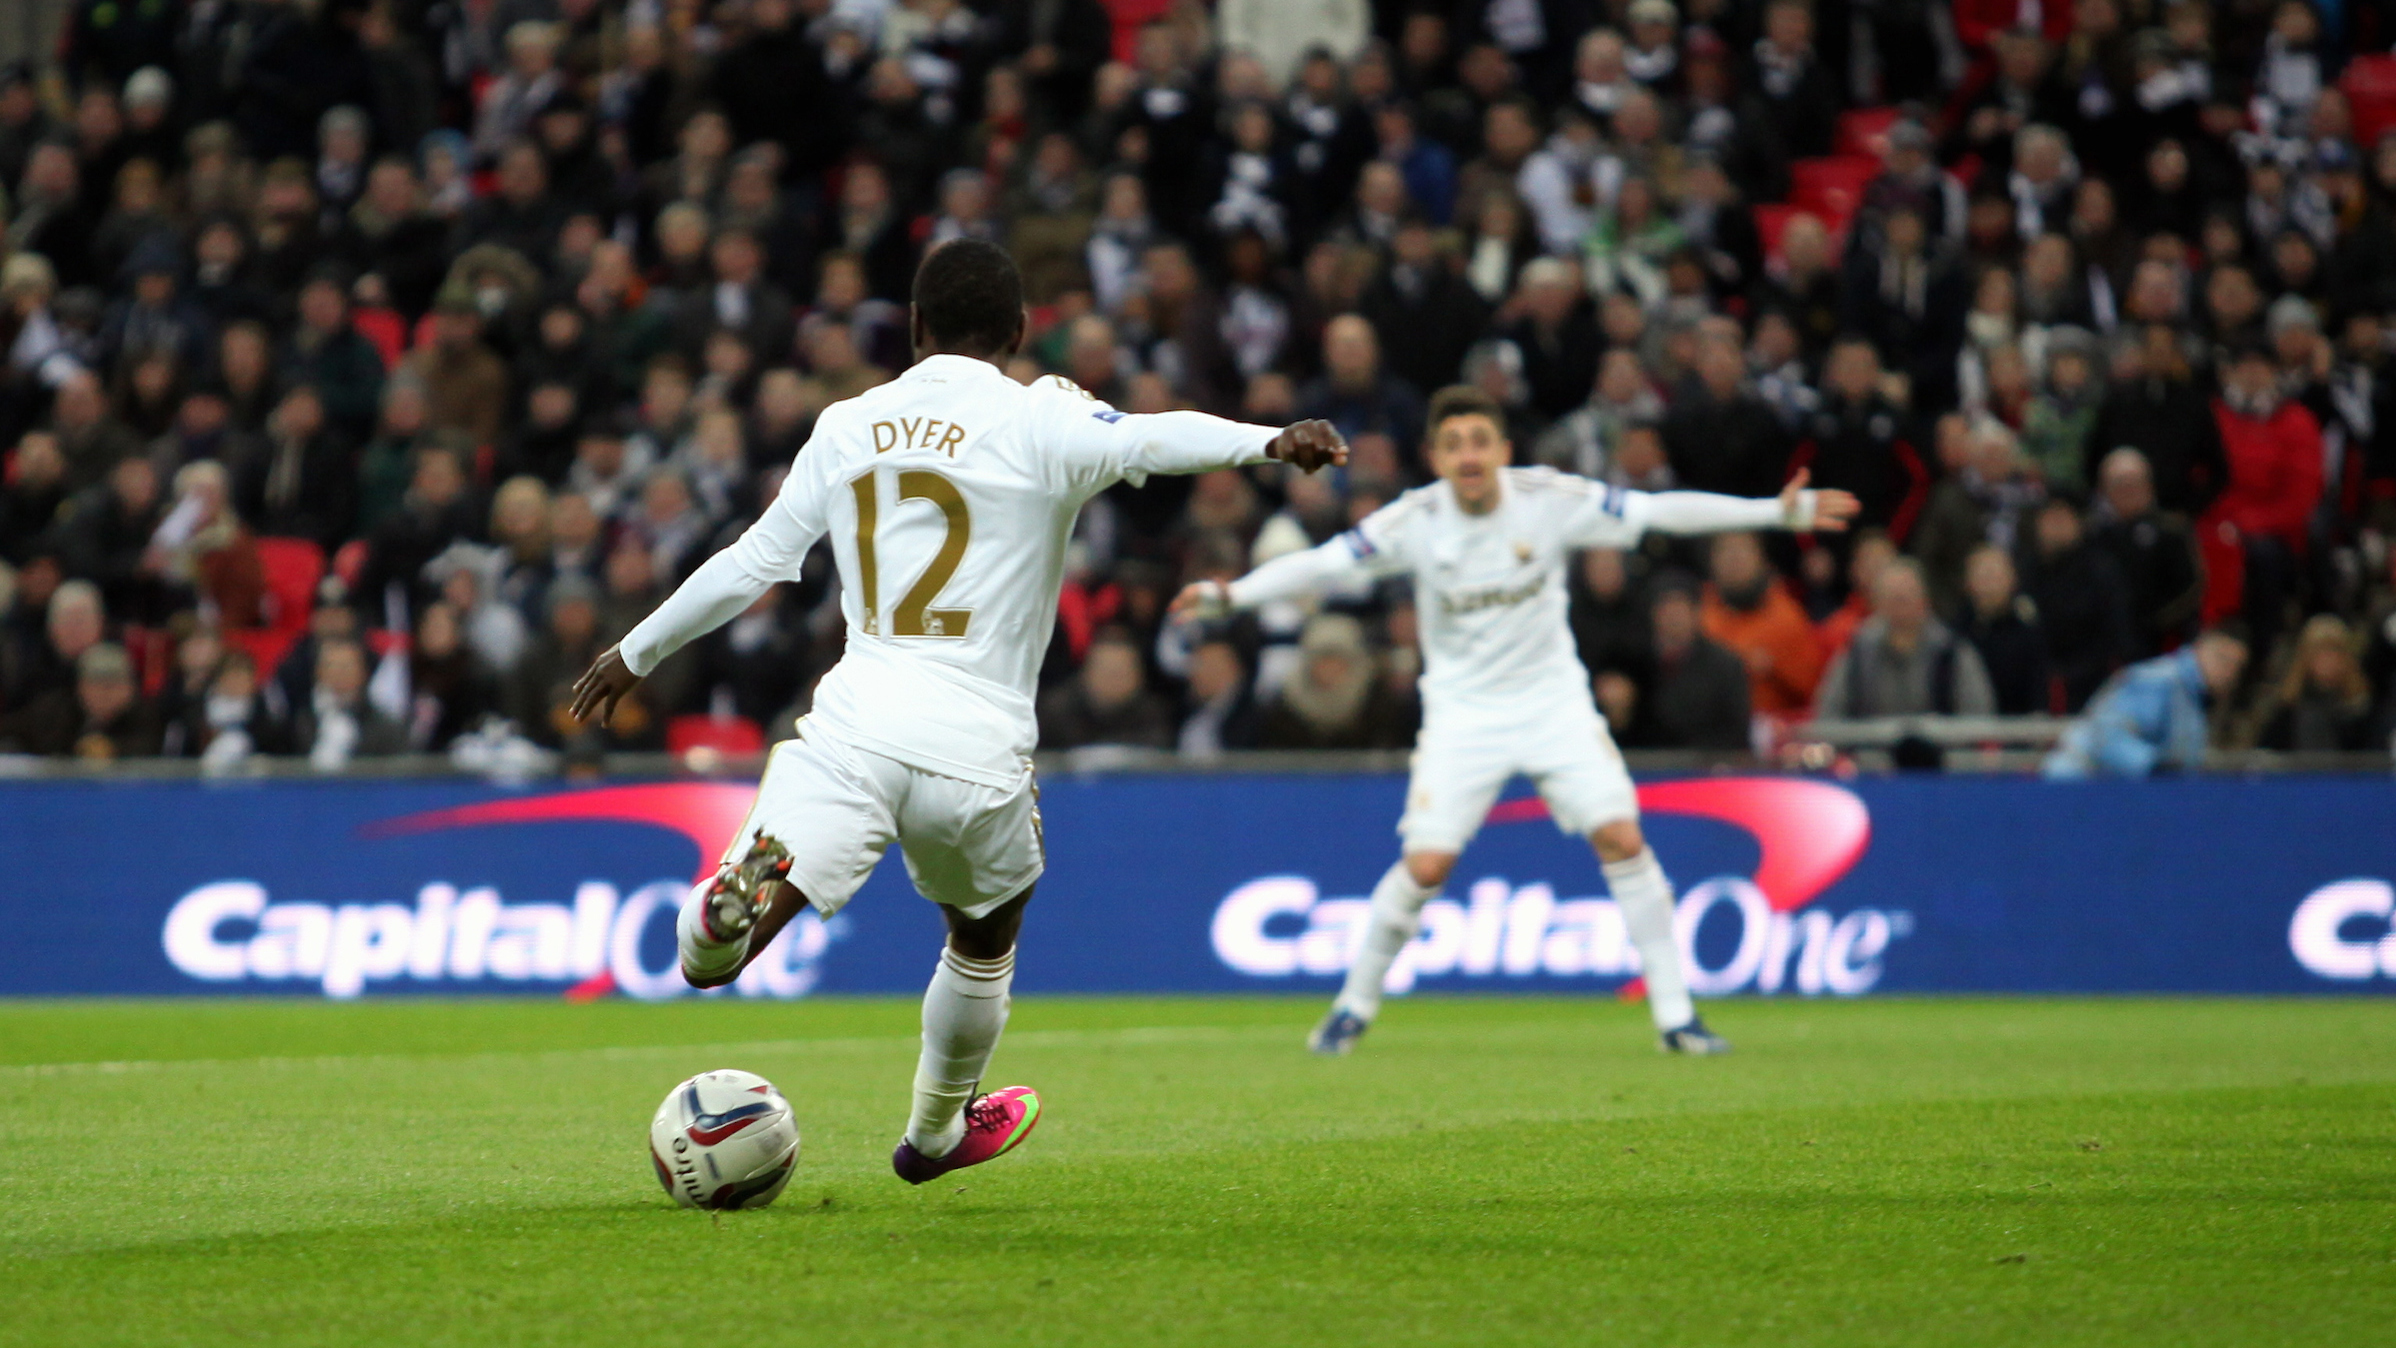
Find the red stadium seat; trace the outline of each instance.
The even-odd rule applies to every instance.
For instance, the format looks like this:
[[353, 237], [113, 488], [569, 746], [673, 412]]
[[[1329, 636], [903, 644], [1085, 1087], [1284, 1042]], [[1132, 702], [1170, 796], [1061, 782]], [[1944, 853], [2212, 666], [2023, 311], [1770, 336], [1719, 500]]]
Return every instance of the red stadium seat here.
[[246, 652], [252, 660], [260, 680], [271, 678], [289, 652], [303, 634], [299, 629], [230, 629], [222, 635], [227, 646]]
[[2349, 63], [2339, 81], [2350, 105], [2355, 143], [2368, 153], [2381, 134], [2396, 127], [2396, 55], [2359, 55]]
[[293, 631], [305, 628], [312, 612], [316, 587], [324, 572], [325, 558], [321, 548], [313, 541], [295, 538], [267, 537], [256, 542], [267, 591], [266, 622], [270, 628]]
[[765, 746], [764, 733], [756, 722], [741, 716], [714, 716], [702, 714], [688, 714], [670, 718], [666, 727], [667, 747], [670, 753], [680, 755], [695, 749], [711, 749], [727, 755], [744, 755], [762, 752]]
[[1781, 237], [1790, 219], [1801, 212], [1798, 207], [1781, 203], [1763, 203], [1752, 207], [1752, 213], [1764, 252], [1772, 258], [1779, 255]]
[[1860, 203], [1864, 187], [1881, 171], [1877, 159], [1861, 156], [1833, 156], [1799, 160], [1791, 165], [1792, 184], [1789, 204], [1813, 211], [1829, 221], [1843, 222], [1854, 214]]
[[1900, 109], [1892, 106], [1852, 109], [1838, 117], [1835, 149], [1840, 156], [1863, 156], [1879, 160], [1885, 152], [1887, 132], [1901, 117]]

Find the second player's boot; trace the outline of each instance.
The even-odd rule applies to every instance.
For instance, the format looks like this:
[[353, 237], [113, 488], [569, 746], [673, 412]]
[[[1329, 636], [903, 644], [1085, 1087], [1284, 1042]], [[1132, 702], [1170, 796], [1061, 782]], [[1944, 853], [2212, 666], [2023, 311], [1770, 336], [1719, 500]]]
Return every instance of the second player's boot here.
[[1017, 1085], [975, 1098], [964, 1110], [965, 1126], [962, 1138], [948, 1153], [937, 1157], [926, 1156], [911, 1142], [902, 1139], [892, 1157], [895, 1174], [910, 1184], [919, 1185], [946, 1174], [996, 1158], [1020, 1144], [1036, 1126], [1040, 1111], [1040, 1099], [1032, 1088]]
[[1725, 1054], [1732, 1050], [1729, 1042], [1706, 1027], [1701, 1018], [1692, 1016], [1686, 1023], [1660, 1032], [1659, 1046], [1664, 1052], [1700, 1056]]
[[769, 899], [772, 883], [786, 879], [794, 861], [786, 847], [760, 831], [739, 861], [725, 863], [706, 887], [687, 902], [678, 922], [678, 944], [684, 976], [695, 985], [710, 986], [730, 978], [746, 958], [748, 938]]
[[765, 910], [771, 884], [787, 877], [794, 860], [785, 845], [759, 831], [746, 854], [738, 861], [720, 869], [701, 912], [709, 935], [719, 942], [729, 943], [745, 936]]
[[1307, 1045], [1312, 1052], [1323, 1055], [1344, 1055], [1350, 1053], [1371, 1023], [1347, 1008], [1335, 1005], [1325, 1018], [1310, 1034]]

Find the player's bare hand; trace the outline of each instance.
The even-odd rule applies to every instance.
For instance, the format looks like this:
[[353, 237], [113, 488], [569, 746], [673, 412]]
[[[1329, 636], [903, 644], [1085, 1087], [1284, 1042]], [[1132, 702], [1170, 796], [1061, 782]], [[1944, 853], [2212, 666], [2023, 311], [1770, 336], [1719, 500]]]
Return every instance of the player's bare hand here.
[[1820, 532], [1842, 532], [1861, 513], [1861, 502], [1854, 494], [1840, 489], [1821, 489], [1814, 492], [1812, 518], [1808, 520], [1800, 517], [1801, 494], [1809, 489], [1810, 470], [1800, 469], [1785, 486], [1779, 497], [1784, 518], [1792, 521], [1792, 527]]
[[1348, 461], [1349, 447], [1337, 429], [1328, 421], [1313, 419], [1292, 424], [1266, 446], [1266, 454], [1310, 474], [1326, 466], [1344, 466]]
[[643, 683], [643, 677], [632, 672], [621, 656], [619, 648], [611, 645], [574, 684], [569, 712], [577, 723], [587, 722], [596, 711], [601, 726], [607, 725], [620, 700]]
[[1190, 583], [1179, 592], [1168, 607], [1168, 615], [1176, 619], [1209, 617], [1223, 610], [1229, 603], [1227, 588], [1221, 581], [1209, 579]]

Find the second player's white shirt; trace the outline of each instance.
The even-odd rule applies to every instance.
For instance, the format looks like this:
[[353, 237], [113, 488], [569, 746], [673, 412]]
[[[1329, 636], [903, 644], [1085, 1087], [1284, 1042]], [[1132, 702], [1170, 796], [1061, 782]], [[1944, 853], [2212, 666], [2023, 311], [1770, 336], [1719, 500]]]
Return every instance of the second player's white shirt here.
[[1053, 376], [1021, 386], [986, 360], [933, 355], [891, 382], [826, 409], [775, 500], [737, 542], [708, 561], [621, 643], [627, 666], [644, 675], [674, 649], [734, 616], [775, 581], [796, 579], [809, 548], [828, 533], [841, 578], [847, 649], [817, 687], [810, 723], [921, 769], [993, 786], [1013, 785], [1038, 737], [1033, 703], [1037, 676], [1051, 638], [1067, 545], [1081, 505], [1112, 483], [1261, 462], [1277, 430], [1186, 412], [1128, 416]]
[[1591, 689], [1569, 628], [1566, 574], [1572, 552], [1589, 547], [1628, 547], [1651, 527], [1678, 532], [1783, 526], [1780, 502], [1685, 492], [1653, 494], [1624, 490], [1541, 467], [1505, 468], [1498, 505], [1485, 514], [1466, 513], [1445, 481], [1408, 491], [1340, 536], [1309, 551], [1277, 558], [1231, 584], [1228, 598], [1240, 608], [1312, 592], [1338, 574], [1412, 575], [1424, 663], [1420, 687], [1427, 721], [1460, 718], [1518, 721], [1535, 718], [1562, 703], [1586, 707]]

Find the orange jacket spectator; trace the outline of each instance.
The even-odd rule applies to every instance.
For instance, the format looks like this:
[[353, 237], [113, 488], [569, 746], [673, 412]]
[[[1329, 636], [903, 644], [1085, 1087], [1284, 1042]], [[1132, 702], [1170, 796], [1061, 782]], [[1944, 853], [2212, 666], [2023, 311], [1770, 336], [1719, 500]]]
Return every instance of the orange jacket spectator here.
[[1776, 579], [1768, 583], [1761, 603], [1743, 610], [1724, 600], [1717, 586], [1707, 586], [1702, 619], [1707, 636], [1741, 656], [1749, 668], [1752, 706], [1761, 713], [1801, 716], [1809, 707], [1825, 661], [1812, 626], [1784, 583]]
[[1766, 563], [1759, 541], [1752, 534], [1725, 534], [1714, 540], [1711, 562], [1712, 583], [1705, 588], [1702, 617], [1705, 634], [1741, 657], [1749, 669], [1752, 709], [1765, 714], [1802, 715], [1809, 707], [1825, 661], [1816, 633], [1799, 602]]

